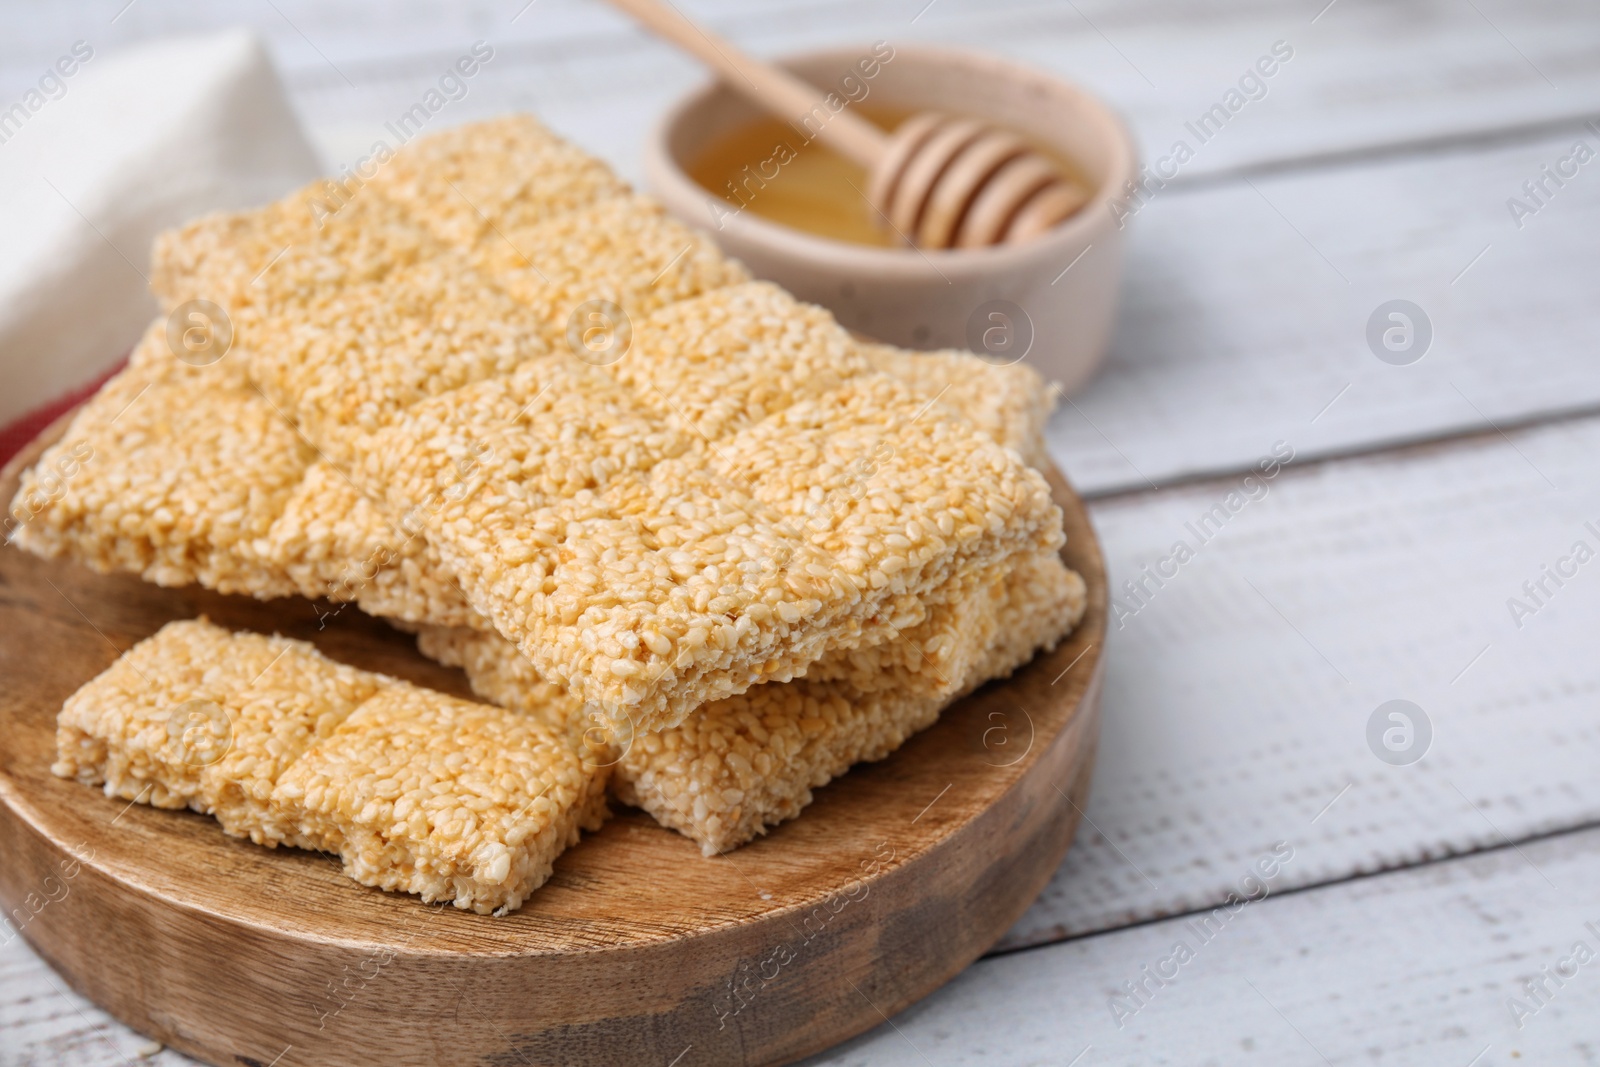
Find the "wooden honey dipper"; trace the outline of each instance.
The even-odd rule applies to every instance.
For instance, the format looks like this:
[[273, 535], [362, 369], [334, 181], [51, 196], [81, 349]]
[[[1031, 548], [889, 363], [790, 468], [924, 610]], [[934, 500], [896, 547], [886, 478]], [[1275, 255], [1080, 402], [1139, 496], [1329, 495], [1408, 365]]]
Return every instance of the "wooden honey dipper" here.
[[929, 112], [915, 114], [890, 133], [848, 110], [832, 111], [814, 87], [778, 67], [757, 61], [699, 26], [663, 0], [611, 0], [612, 5], [714, 68], [728, 84], [762, 108], [790, 122], [818, 112], [832, 116], [813, 133], [828, 146], [868, 170], [867, 200], [883, 221], [909, 242], [927, 249], [966, 248], [1015, 243], [1038, 236], [1078, 210], [1088, 200], [1088, 193], [1017, 135], [976, 120]]

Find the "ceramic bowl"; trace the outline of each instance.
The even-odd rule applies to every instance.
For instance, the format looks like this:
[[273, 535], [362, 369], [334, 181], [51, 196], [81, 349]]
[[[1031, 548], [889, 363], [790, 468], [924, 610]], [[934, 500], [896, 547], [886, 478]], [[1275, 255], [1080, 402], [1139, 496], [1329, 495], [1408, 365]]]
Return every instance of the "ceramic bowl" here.
[[898, 110], [938, 110], [984, 119], [1018, 132], [1074, 162], [1096, 188], [1088, 205], [1046, 235], [1019, 245], [940, 251], [870, 247], [814, 236], [732, 207], [693, 180], [683, 168], [724, 134], [759, 117], [754, 105], [720, 83], [709, 84], [676, 103], [663, 117], [645, 148], [646, 179], [670, 211], [688, 223], [711, 232], [726, 252], [803, 299], [829, 307], [845, 326], [871, 337], [910, 348], [969, 348], [999, 363], [1024, 358], [1048, 378], [1071, 390], [1090, 376], [1104, 355], [1114, 318], [1123, 258], [1124, 224], [1114, 206], [1138, 171], [1135, 147], [1122, 120], [1093, 95], [1058, 78], [992, 55], [945, 47], [897, 44], [872, 79], [864, 79], [857, 64], [874, 53], [871, 45], [812, 52], [778, 62], [818, 87], [841, 87], [845, 75], [854, 75], [853, 92], [867, 101]]

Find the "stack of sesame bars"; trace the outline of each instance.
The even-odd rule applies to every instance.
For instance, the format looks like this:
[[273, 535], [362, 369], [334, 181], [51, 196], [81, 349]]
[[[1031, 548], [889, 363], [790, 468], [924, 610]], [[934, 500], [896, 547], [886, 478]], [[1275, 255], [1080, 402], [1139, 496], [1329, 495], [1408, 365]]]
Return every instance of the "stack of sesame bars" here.
[[[423, 655], [464, 669], [481, 705], [331, 662], [305, 642], [225, 631], [203, 620], [170, 623], [72, 696], [59, 717], [57, 772], [128, 799], [210, 813], [234, 836], [337, 853], [357, 881], [491, 913], [514, 909], [547, 878], [558, 853], [604, 820], [607, 793], [718, 854], [801, 812], [815, 789], [856, 763], [884, 757], [961, 695], [1055, 645], [1083, 615], [1084, 582], [1060, 561], [1061, 517], [1038, 470], [1050, 393], [1026, 366], [995, 367], [962, 353], [912, 353], [856, 340], [827, 314], [763, 282], [531, 118], [516, 116], [463, 127], [408, 144], [369, 179], [319, 183], [257, 211], [203, 218], [158, 239], [150, 282], [164, 309], [128, 361], [25, 477], [13, 509], [22, 548], [167, 585], [198, 584], [227, 593], [349, 602], [416, 634]], [[66, 456], [84, 458], [64, 488], [38, 484]]]

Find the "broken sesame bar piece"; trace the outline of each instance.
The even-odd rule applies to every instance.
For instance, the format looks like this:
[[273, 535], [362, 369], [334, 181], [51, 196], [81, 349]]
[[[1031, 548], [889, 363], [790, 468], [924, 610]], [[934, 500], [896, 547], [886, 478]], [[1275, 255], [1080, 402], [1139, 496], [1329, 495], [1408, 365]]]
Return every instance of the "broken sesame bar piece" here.
[[106, 793], [167, 808], [187, 807], [216, 816], [226, 832], [270, 846], [285, 844], [337, 853], [350, 877], [366, 885], [408, 892], [485, 913], [512, 910], [549, 877], [554, 857], [604, 818], [604, 771], [575, 737], [522, 713], [465, 701], [330, 661], [305, 642], [228, 631], [199, 620], [172, 623], [125, 654], [66, 701], [58, 721], [57, 775], [104, 786]]
[[227, 832], [266, 844], [297, 843], [295, 828], [278, 826], [268, 817], [267, 802], [278, 775], [316, 739], [327, 734], [387, 679], [328, 661], [305, 642], [229, 631], [202, 620], [173, 622], [126, 653], [67, 700], [58, 718], [58, 758], [52, 770], [59, 776], [104, 786], [105, 793], [166, 808], [188, 807], [216, 816]]

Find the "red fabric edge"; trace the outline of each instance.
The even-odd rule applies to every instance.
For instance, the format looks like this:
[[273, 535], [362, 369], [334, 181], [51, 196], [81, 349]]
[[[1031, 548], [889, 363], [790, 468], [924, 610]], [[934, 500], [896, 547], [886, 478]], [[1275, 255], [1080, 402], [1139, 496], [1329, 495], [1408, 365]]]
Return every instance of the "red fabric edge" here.
[[127, 363], [126, 355], [95, 379], [23, 414], [0, 428], [0, 464], [4, 464], [25, 447], [46, 428], [68, 411], [93, 395]]

